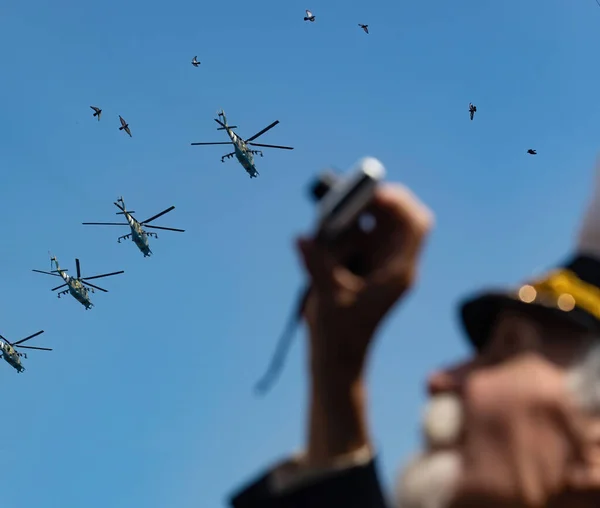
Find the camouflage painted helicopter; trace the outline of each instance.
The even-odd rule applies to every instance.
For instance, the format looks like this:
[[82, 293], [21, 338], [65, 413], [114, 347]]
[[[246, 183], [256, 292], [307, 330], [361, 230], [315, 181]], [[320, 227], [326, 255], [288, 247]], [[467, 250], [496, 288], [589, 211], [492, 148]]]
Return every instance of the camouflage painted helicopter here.
[[225, 130], [230, 138], [231, 142], [211, 142], [191, 143], [191, 145], [234, 145], [234, 151], [221, 157], [221, 162], [231, 157], [235, 156], [252, 179], [260, 175], [255, 166], [253, 154], [259, 154], [262, 158], [263, 154], [262, 151], [249, 149], [248, 145], [254, 146], [292, 150], [293, 147], [255, 143], [251, 142], [278, 124], [279, 120], [274, 122], [248, 139], [244, 140], [232, 131], [238, 126], [228, 126], [224, 111], [220, 110], [217, 114], [223, 120], [217, 119], [213, 119], [221, 126], [216, 130]]
[[133, 241], [145, 257], [151, 256], [152, 252], [149, 247], [148, 237], [153, 237], [158, 238], [157, 234], [153, 232], [147, 232], [143, 228], [150, 228], [173, 231], [182, 232], [186, 230], [149, 225], [149, 223], [176, 208], [173, 206], [161, 212], [142, 222], [137, 221], [132, 214], [136, 212], [126, 210], [124, 199], [120, 196], [114, 204], [122, 211], [115, 213], [118, 215], [124, 215], [127, 221], [126, 223], [81, 223], [84, 225], [108, 225], [129, 226], [132, 232], [118, 238], [118, 243], [129, 238]]
[[[92, 284], [87, 281], [89, 280], [111, 276], [124, 273], [124, 271], [113, 272], [111, 273], [82, 278], [81, 276], [79, 259], [76, 259], [76, 265], [77, 277], [72, 277], [67, 274], [68, 269], [61, 269], [55, 256], [51, 256], [51, 271], [49, 272], [34, 269], [31, 271], [61, 277], [65, 282], [50, 291], [54, 291], [67, 286], [68, 289], [58, 293], [58, 298], [69, 293], [86, 308], [86, 310], [90, 309], [93, 305], [89, 297], [89, 292], [95, 293], [94, 289], [106, 292], [108, 291]], [[52, 268], [55, 266], [54, 271]]]
[[14, 343], [12, 343], [0, 334], [0, 353], [3, 359], [13, 367], [20, 373], [25, 370], [21, 362], [21, 357], [27, 358], [27, 354], [16, 351], [16, 345], [20, 348], [33, 349], [37, 350], [52, 351], [52, 348], [46, 348], [21, 345], [23, 343], [45, 332], [42, 330], [38, 332]]

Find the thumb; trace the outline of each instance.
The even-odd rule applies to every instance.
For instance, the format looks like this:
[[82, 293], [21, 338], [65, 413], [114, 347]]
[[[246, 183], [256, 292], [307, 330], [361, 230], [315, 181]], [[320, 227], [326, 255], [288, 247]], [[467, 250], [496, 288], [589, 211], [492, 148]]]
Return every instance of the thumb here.
[[315, 289], [319, 291], [333, 291], [342, 287], [357, 290], [360, 286], [360, 280], [338, 262], [332, 254], [325, 248], [318, 245], [313, 239], [301, 238], [297, 240], [297, 246], [302, 260], [306, 270], [312, 280], [312, 284]]

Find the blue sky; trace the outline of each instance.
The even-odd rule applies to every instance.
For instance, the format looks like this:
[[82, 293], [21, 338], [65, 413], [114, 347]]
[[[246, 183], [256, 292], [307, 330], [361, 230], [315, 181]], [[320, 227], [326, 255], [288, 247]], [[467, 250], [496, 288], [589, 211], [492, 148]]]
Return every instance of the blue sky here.
[[[372, 430], [382, 454], [383, 477], [389, 484], [401, 459], [418, 445], [417, 430], [426, 372], [468, 352], [456, 319], [456, 299], [488, 284], [512, 284], [564, 258], [588, 195], [597, 148], [600, 8], [591, 0], [372, 2], [329, 0], [306, 5], [298, 2], [167, 2], [6, 2], [1, 7], [0, 147], [3, 275], [0, 332], [12, 341], [44, 328], [34, 345], [53, 347], [53, 352], [30, 352], [23, 375], [0, 363], [3, 400], [0, 464], [3, 474], [2, 508], [222, 507], [229, 492], [268, 464], [302, 445], [305, 407], [304, 346], [297, 340], [283, 376], [268, 397], [258, 400], [250, 389], [266, 365], [302, 277], [292, 243], [294, 236], [310, 229], [315, 215], [305, 189], [317, 171], [331, 165], [345, 170], [363, 155], [375, 155], [386, 165], [390, 179], [407, 183], [436, 212], [437, 224], [426, 253], [419, 287], [385, 325], [374, 353], [370, 377]], [[260, 177], [251, 181], [235, 160], [219, 163], [225, 147], [190, 147], [190, 141], [225, 141], [212, 119], [221, 107], [246, 138], [278, 118], [282, 122], [260, 141], [296, 146], [293, 152], [268, 150], [257, 161]], [[115, 221], [113, 201], [121, 194], [142, 220], [173, 204], [177, 208], [155, 224], [186, 229], [185, 234], [165, 232], [152, 242], [154, 257], [145, 259], [132, 243], [116, 244], [125, 228], [85, 227], [81, 221]], [[71, 271], [78, 256], [85, 276], [123, 269], [126, 274], [101, 281], [110, 294], [94, 294], [95, 308], [88, 312], [72, 298], [57, 299], [50, 291], [56, 280], [30, 271], [49, 268], [48, 249]], [[118, 131], [119, 113], [130, 123], [133, 139]], [[318, 16], [314, 25], [302, 22], [306, 7]], [[467, 117], [470, 100], [479, 108], [473, 123]], [[91, 104], [103, 108], [102, 121], [92, 118]], [[369, 23], [370, 35], [363, 34], [357, 23]], [[202, 63], [198, 69], [189, 65], [194, 54]], [[537, 148], [538, 157], [525, 155], [527, 148]]]

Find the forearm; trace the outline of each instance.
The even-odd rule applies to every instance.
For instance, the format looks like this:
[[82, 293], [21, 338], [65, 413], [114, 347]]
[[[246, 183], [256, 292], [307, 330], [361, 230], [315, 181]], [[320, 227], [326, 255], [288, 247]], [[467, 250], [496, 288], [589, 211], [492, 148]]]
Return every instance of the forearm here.
[[331, 375], [332, 370], [326, 369], [324, 375], [316, 373], [312, 376], [309, 395], [309, 413], [306, 462], [310, 467], [318, 467], [334, 463], [338, 459], [365, 447], [371, 448], [368, 430], [367, 415], [367, 395], [365, 385], [362, 378], [349, 380]]

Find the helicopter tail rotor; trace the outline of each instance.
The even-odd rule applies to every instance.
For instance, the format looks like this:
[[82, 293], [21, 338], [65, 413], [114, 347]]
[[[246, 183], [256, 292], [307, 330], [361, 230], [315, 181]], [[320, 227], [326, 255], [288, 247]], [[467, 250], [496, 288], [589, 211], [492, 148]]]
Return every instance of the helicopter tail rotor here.
[[[53, 274], [59, 274], [59, 267], [57, 258], [49, 252], [50, 258], [50, 273]], [[67, 272], [65, 271], [69, 271], [65, 269], [61, 271]]]

